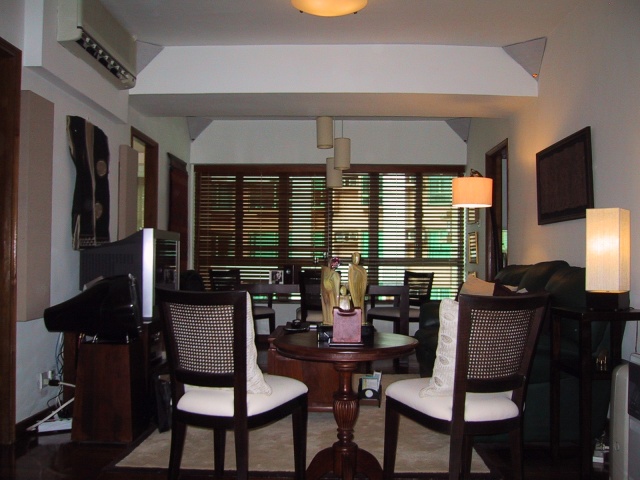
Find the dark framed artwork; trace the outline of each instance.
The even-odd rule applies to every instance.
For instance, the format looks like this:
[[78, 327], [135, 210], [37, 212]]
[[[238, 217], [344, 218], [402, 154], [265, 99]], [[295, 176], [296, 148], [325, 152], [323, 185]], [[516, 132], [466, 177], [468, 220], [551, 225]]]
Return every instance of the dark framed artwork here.
[[586, 217], [586, 209], [594, 207], [592, 167], [591, 135], [589, 126], [544, 149], [536, 154], [538, 224], [542, 225]]

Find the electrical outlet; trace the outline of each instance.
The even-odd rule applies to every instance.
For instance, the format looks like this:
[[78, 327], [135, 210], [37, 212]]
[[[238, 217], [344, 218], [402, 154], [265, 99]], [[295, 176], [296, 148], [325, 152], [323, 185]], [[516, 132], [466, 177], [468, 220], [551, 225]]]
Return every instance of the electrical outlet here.
[[43, 372], [38, 375], [38, 386], [40, 390], [41, 390], [47, 386], [48, 386], [50, 380], [54, 378], [54, 371], [52, 370], [48, 370], [50, 371]]

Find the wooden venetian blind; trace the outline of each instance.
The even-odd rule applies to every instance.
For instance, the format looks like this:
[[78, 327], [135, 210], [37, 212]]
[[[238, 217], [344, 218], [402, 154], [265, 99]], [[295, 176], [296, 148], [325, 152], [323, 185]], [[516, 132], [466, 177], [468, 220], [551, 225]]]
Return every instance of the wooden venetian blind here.
[[453, 296], [463, 278], [464, 254], [464, 210], [451, 207], [451, 180], [462, 172], [462, 167], [404, 166], [356, 166], [343, 174], [343, 189], [325, 189], [324, 166], [317, 165], [293, 169], [280, 166], [196, 166], [195, 225], [195, 265], [205, 279], [208, 268], [241, 268], [243, 282], [267, 280], [269, 270], [279, 269], [286, 265], [295, 265], [302, 268], [316, 266], [328, 256], [339, 256], [343, 263], [341, 270], [345, 279], [352, 252], [361, 251], [363, 265], [368, 271], [370, 284], [401, 284], [405, 269], [435, 272], [433, 298]]

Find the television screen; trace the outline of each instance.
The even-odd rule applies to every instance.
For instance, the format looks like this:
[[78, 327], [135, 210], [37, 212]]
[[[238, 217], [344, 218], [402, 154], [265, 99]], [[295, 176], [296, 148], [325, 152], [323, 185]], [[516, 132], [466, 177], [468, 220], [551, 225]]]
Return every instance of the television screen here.
[[124, 239], [92, 248], [85, 249], [80, 252], [80, 265], [79, 286], [81, 290], [88, 283], [100, 277], [131, 274], [135, 277], [139, 290], [140, 304], [143, 321], [149, 322], [156, 316], [154, 295], [156, 287], [160, 287], [179, 290], [180, 238], [178, 233], [145, 228]]

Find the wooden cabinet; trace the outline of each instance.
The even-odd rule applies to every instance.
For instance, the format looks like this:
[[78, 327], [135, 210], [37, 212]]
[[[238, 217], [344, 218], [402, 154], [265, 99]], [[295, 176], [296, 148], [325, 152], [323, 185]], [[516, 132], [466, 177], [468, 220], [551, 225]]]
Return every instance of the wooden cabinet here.
[[80, 343], [78, 350], [78, 365], [76, 373], [76, 390], [73, 410], [72, 441], [128, 443], [137, 438], [147, 426], [149, 420], [146, 405], [147, 394], [142, 343], [139, 338], [127, 344], [89, 343]]
[[136, 439], [149, 424], [154, 407], [152, 381], [153, 377], [164, 370], [164, 346], [158, 321], [144, 325], [141, 337], [126, 344], [104, 343], [84, 343], [77, 334], [65, 334], [64, 367], [64, 381], [76, 385], [75, 389], [66, 387], [64, 393], [65, 400], [75, 397], [72, 407], [72, 440], [77, 441], [116, 443], [129, 443]]

